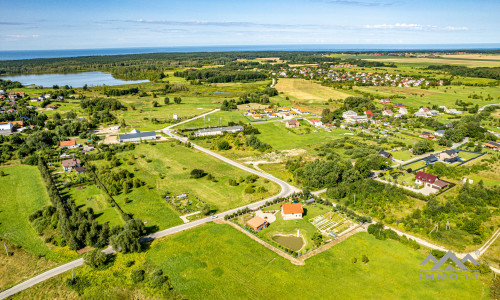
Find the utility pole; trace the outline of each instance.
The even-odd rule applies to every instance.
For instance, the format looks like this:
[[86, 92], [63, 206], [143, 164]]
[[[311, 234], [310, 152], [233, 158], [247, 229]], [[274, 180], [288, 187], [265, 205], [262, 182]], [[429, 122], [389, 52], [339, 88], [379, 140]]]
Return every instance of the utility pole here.
[[73, 267], [72, 277], [72, 281], [75, 282], [76, 278], [75, 267]]

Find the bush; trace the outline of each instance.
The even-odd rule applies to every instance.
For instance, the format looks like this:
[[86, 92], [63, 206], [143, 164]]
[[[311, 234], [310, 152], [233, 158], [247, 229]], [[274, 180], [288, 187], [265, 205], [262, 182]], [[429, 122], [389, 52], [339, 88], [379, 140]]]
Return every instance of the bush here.
[[367, 256], [366, 255], [362, 255], [362, 262], [366, 264], [367, 262], [368, 264], [369, 260]]
[[131, 276], [131, 280], [135, 283], [141, 282], [144, 281], [145, 277], [145, 271], [141, 269], [137, 270], [132, 271]]
[[190, 172], [191, 178], [196, 178], [194, 179], [200, 178], [206, 175], [205, 171], [201, 169], [194, 169]]
[[353, 264], [357, 262], [357, 258], [353, 257], [350, 259], [351, 263], [353, 263]]
[[245, 193], [249, 194], [253, 194], [255, 191], [254, 187], [252, 186], [254, 185], [248, 185], [245, 189]]
[[108, 259], [106, 254], [97, 249], [95, 249], [84, 254], [84, 260], [85, 264], [86, 264], [93, 268], [97, 268], [101, 267], [105, 265]]
[[231, 147], [229, 143], [226, 141], [224, 140], [218, 143], [217, 144], [217, 149], [220, 150], [229, 150]]
[[160, 270], [156, 270], [149, 276], [151, 286], [158, 288], [163, 286], [168, 281], [168, 277], [162, 274], [164, 273]]

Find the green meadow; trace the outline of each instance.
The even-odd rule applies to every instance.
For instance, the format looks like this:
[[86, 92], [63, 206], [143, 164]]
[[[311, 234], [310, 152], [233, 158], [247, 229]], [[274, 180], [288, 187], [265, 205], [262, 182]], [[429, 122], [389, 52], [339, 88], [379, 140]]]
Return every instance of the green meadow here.
[[[419, 263], [425, 258], [425, 254], [411, 250], [398, 242], [377, 240], [366, 233], [357, 234], [324, 252], [307, 259], [305, 266], [296, 266], [227, 225], [208, 224], [161, 240], [155, 241], [146, 255], [148, 263], [158, 266], [169, 275], [176, 290], [189, 299], [224, 299], [247, 298], [296, 299], [299, 294], [301, 298], [314, 299], [334, 298], [339, 299], [374, 299], [434, 299], [438, 298], [457, 299], [487, 299], [489, 294], [489, 281], [482, 278], [477, 281], [427, 281], [419, 280]], [[368, 256], [369, 261], [366, 265], [360, 261], [363, 254]], [[350, 263], [352, 257], [357, 257], [357, 263]]]

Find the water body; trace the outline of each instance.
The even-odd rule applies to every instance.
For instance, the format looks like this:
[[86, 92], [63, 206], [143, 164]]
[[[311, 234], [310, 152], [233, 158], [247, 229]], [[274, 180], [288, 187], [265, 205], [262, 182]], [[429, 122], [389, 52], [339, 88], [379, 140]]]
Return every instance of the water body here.
[[500, 43], [486, 43], [484, 44], [379, 44], [331, 44], [287, 45], [251, 45], [229, 46], [200, 46], [178, 47], [152, 47], [130, 48], [112, 48], [90, 49], [41, 50], [8, 50], [0, 51], [0, 60], [14, 60], [44, 58], [52, 58], [111, 55], [137, 54], [154, 53], [165, 53], [210, 52], [239, 51], [330, 51], [334, 52], [349, 51], [382, 51], [415, 50], [483, 50], [500, 49]]
[[282, 235], [276, 235], [272, 237], [272, 240], [294, 251], [297, 251], [301, 249], [304, 243], [303, 237], [299, 237], [291, 235], [284, 236]]
[[4, 76], [0, 77], [2, 79], [7, 80], [18, 81], [25, 85], [33, 85], [47, 87], [51, 87], [54, 85], [64, 86], [66, 85], [74, 87], [82, 87], [86, 84], [89, 86], [101, 86], [103, 85], [110, 86], [148, 82], [148, 80], [128, 80], [116, 79], [110, 73], [96, 72], [83, 72], [81, 73], [57, 74], [36, 74], [26, 75]]

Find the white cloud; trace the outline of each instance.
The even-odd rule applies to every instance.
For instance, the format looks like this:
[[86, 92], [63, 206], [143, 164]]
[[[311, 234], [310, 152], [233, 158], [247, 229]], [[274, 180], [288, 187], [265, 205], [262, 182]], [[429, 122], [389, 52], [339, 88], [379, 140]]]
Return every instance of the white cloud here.
[[362, 28], [369, 29], [388, 29], [411, 30], [415, 30], [424, 31], [424, 30], [431, 31], [429, 30], [438, 31], [449, 31], [468, 30], [468, 28], [466, 27], [456, 27], [450, 26], [442, 27], [433, 25], [411, 24], [401, 23], [397, 23], [395, 24], [386, 24], [370, 25], [366, 25], [362, 26]]

